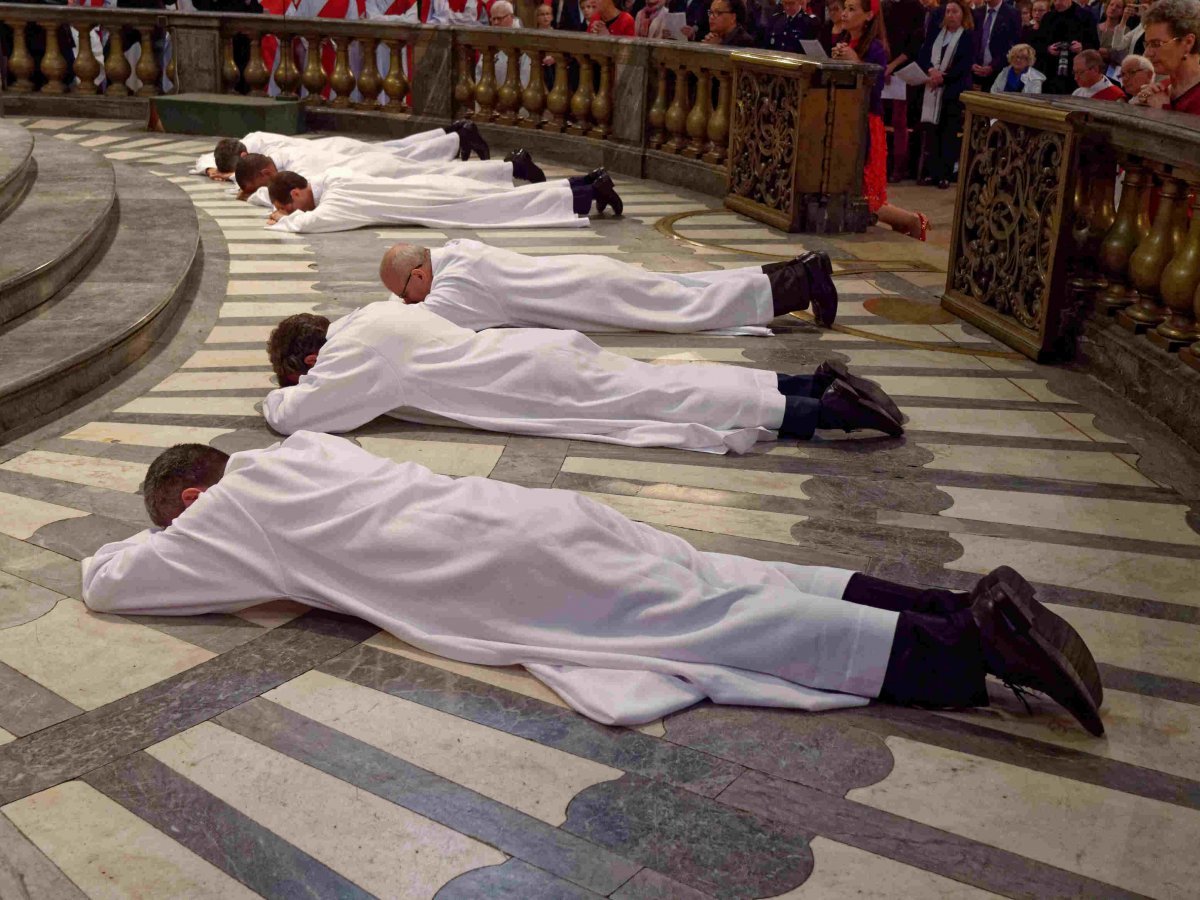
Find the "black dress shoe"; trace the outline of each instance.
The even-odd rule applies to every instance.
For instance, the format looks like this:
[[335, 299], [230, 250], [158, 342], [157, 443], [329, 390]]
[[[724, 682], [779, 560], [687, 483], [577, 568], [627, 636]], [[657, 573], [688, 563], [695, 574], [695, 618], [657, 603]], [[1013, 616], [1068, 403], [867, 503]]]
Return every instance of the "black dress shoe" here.
[[803, 266], [794, 261], [767, 274], [771, 290], [774, 316], [779, 316], [808, 309], [810, 304], [810, 293], [808, 276]]
[[820, 409], [817, 428], [840, 429], [847, 432], [865, 429], [880, 431], [892, 437], [903, 435], [903, 425], [849, 383], [835, 380], [820, 398]]
[[476, 123], [469, 121], [464, 121], [458, 131], [460, 142], [460, 159], [465, 162], [469, 157], [471, 152], [475, 152], [479, 159], [484, 160], [490, 159], [490, 149], [486, 141], [479, 132]]
[[950, 183], [947, 179], [942, 179], [937, 182], [937, 188], [941, 190], [945, 190], [950, 187]]
[[813, 376], [819, 383], [824, 382], [825, 387], [837, 380], [846, 383], [887, 413], [891, 418], [898, 422], [902, 421], [902, 413], [890, 396], [876, 383], [866, 378], [852, 374], [843, 362], [829, 359], [816, 368]]
[[622, 215], [623, 209], [623, 202], [617, 193], [611, 178], [606, 171], [592, 182], [597, 210], [601, 215], [610, 204], [616, 217]]
[[444, 126], [444, 131], [447, 133], [458, 133], [470, 120], [464, 118], [453, 121], [450, 125]]
[[1003, 583], [1036, 610], [1034, 626], [1052, 646], [1058, 649], [1078, 674], [1097, 709], [1103, 703], [1103, 686], [1095, 660], [1083, 639], [1069, 623], [1036, 600], [1034, 587], [1022, 576], [1010, 567], [1001, 565], [980, 579], [972, 593], [980, 592], [992, 583]]
[[607, 175], [607, 170], [602, 167], [592, 170], [583, 177], [586, 184], [593, 184], [600, 178]]
[[546, 181], [546, 177], [542, 169], [535, 164], [528, 150], [521, 148], [510, 153], [504, 157], [504, 161], [512, 163], [513, 169], [513, 178], [522, 180], [532, 183], [542, 183]]
[[1023, 690], [1033, 690], [1048, 696], [1072, 714], [1087, 731], [1098, 737], [1105, 733], [1096, 704], [1078, 672], [1045, 631], [1045, 608], [1035, 599], [1026, 597], [998, 578], [976, 587], [971, 613], [980, 631], [980, 642], [987, 670], [1008, 684], [1021, 697]]
[[815, 256], [815, 251], [807, 251], [788, 260], [764, 264], [761, 267], [762, 272], [769, 275], [771, 273], [793, 264], [803, 262], [804, 260]]
[[832, 279], [832, 265], [828, 254], [822, 251], [816, 251], [802, 255], [798, 264], [803, 267], [808, 277], [809, 287], [809, 301], [812, 307], [814, 318], [819, 326], [828, 328], [835, 322], [838, 306], [838, 293]]

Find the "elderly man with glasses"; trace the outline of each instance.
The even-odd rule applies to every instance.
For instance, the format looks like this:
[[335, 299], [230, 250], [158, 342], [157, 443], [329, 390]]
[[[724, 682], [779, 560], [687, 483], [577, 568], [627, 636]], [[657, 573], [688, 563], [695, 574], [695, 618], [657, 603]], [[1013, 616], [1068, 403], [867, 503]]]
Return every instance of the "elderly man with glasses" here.
[[[512, 28], [523, 27], [521, 21], [515, 17], [513, 5], [509, 0], [497, 0], [492, 5], [489, 12], [491, 27], [496, 28]], [[503, 85], [507, 79], [508, 52], [501, 50], [494, 55], [495, 76], [496, 86]], [[522, 54], [520, 59], [519, 78], [522, 86], [528, 84], [530, 73], [530, 61], [528, 55]], [[481, 57], [476, 66], [475, 79], [477, 83], [482, 79], [483, 61]]]
[[709, 33], [704, 37], [703, 42], [722, 46], [751, 47], [755, 45], [754, 37], [745, 27], [746, 9], [744, 0], [713, 0], [708, 12], [709, 24]]

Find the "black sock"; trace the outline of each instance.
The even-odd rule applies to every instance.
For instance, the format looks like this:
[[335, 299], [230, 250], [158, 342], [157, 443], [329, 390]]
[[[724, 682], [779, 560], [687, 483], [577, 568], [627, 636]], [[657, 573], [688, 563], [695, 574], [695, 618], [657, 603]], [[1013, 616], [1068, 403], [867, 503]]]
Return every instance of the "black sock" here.
[[985, 684], [986, 671], [979, 630], [969, 609], [947, 615], [936, 615], [900, 611], [884, 680], [878, 699], [895, 704], [942, 708], [959, 708], [989, 705]]
[[586, 216], [590, 214], [595, 198], [595, 193], [591, 184], [587, 183], [583, 176], [574, 176], [568, 179], [573, 195], [573, 210], [576, 215]]
[[782, 435], [806, 440], [811, 438], [817, 426], [820, 405], [820, 401], [806, 396], [785, 395], [785, 411], [783, 421], [779, 430]]
[[786, 396], [798, 396], [814, 398], [819, 398], [824, 391], [824, 387], [818, 387], [813, 376], [801, 375], [793, 375], [782, 373], [776, 373], [778, 390]]
[[861, 605], [883, 609], [948, 615], [970, 607], [970, 594], [937, 588], [921, 588], [881, 579], [862, 573], [855, 573], [845, 588], [843, 599]]

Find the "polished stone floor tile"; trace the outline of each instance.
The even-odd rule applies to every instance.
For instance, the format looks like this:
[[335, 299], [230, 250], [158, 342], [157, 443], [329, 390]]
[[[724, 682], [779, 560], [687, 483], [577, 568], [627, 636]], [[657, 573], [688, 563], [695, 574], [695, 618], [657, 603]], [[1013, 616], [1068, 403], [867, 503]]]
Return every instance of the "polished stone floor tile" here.
[[34, 583], [0, 570], [0, 630], [24, 624], [40, 617], [54, 607], [57, 602], [63, 598], [60, 594]]
[[601, 895], [569, 883], [518, 859], [511, 859], [502, 865], [474, 870], [458, 877], [438, 891], [435, 900], [473, 900], [480, 897], [520, 900], [599, 900]]
[[475, 476], [486, 477], [495, 467], [505, 449], [503, 444], [488, 444], [440, 441], [420, 441], [400, 439], [371, 437], [361, 437], [356, 440], [368, 452], [398, 462], [413, 462], [427, 467], [436, 473], [453, 476]]
[[561, 751], [318, 672], [311, 672], [266, 694], [264, 698], [543, 821], [556, 826], [565, 822], [567, 806], [577, 793], [591, 785], [621, 777], [624, 772]]
[[665, 525], [787, 544], [796, 544], [790, 531], [794, 526], [807, 520], [806, 516], [673, 501], [590, 492], [581, 492], [586, 496], [611, 507], [629, 518], [653, 525]]
[[876, 381], [892, 396], [937, 397], [972, 400], [1028, 401], [1033, 398], [1009, 381], [990, 377], [981, 378], [887, 375], [870, 375], [871, 380]]
[[147, 466], [113, 459], [90, 457], [35, 450], [20, 455], [0, 465], [0, 469], [77, 484], [88, 485], [132, 493], [139, 491]]
[[268, 748], [214, 724], [204, 723], [147, 749], [148, 754], [372, 894], [383, 896], [431, 896], [441, 885], [468, 870], [504, 862], [505, 856], [492, 848]]
[[179, 443], [198, 443], [207, 444], [219, 436], [230, 433], [231, 429], [196, 426], [161, 426], [113, 422], [91, 422], [63, 436], [67, 439], [111, 443], [125, 443], [146, 446], [167, 448]]
[[1140, 893], [1165, 898], [1188, 898], [1200, 874], [1200, 858], [1191, 850], [1200, 825], [1200, 812], [896, 737], [886, 740], [896, 760], [892, 774], [878, 784], [849, 792], [848, 799], [1110, 883]]
[[1197, 584], [1200, 559], [1153, 555], [1122, 550], [1072, 546], [1020, 539], [953, 533], [952, 537], [963, 547], [963, 556], [946, 564], [948, 569], [984, 573], [1000, 565], [1010, 565], [1032, 581], [1118, 595], [1200, 607], [1200, 589]]
[[945, 432], [975, 435], [986, 435], [1080, 441], [1090, 441], [1088, 436], [1056, 413], [1047, 411], [1002, 410], [907, 406], [902, 411], [907, 417], [906, 428], [910, 431]]
[[838, 351], [839, 355], [847, 356], [849, 365], [857, 367], [931, 368], [942, 369], [954, 369], [987, 371], [989, 367], [981, 358], [964, 354], [944, 353], [931, 350], [871, 349], [847, 349]]
[[829, 898], [855, 897], [864, 900], [906, 900], [911, 897], [926, 900], [985, 900], [1001, 896], [824, 837], [816, 837], [810, 845], [814, 858], [814, 870], [806, 882], [798, 888], [781, 895], [774, 900], [825, 900]]
[[288, 316], [300, 313], [315, 313], [325, 306], [325, 300], [317, 298], [311, 301], [233, 302], [222, 304], [219, 314], [222, 319], [253, 318], [264, 318], [269, 317], [281, 320]]
[[287, 243], [276, 241], [264, 243], [256, 243], [243, 241], [228, 243], [228, 250], [231, 256], [266, 255], [283, 256], [307, 255], [310, 251], [307, 245], [296, 243]]
[[1, 728], [0, 729], [0, 745], [8, 743], [16, 739], [16, 736]]
[[[952, 344], [954, 340], [933, 326], [920, 324], [860, 324], [851, 327], [858, 331], [888, 339], [928, 343], [939, 343]], [[854, 336], [834, 331], [824, 331], [820, 336], [821, 341], [833, 341], [844, 340]]]
[[260, 389], [265, 392], [272, 390], [278, 386], [272, 375], [264, 372], [182, 372], [173, 374], [151, 389], [155, 392], [210, 391], [231, 390]]
[[236, 343], [265, 344], [275, 325], [218, 325], [213, 328], [205, 339], [205, 343], [217, 344]]
[[972, 488], [945, 485], [940, 488], [952, 498], [953, 504], [939, 514], [947, 517], [1061, 530], [1190, 546], [1200, 546], [1200, 535], [1187, 523], [1188, 505], [1109, 499]]
[[314, 263], [304, 260], [230, 260], [229, 269], [231, 275], [277, 274], [286, 274], [312, 272], [317, 268]]
[[116, 616], [91, 614], [80, 601], [64, 599], [48, 612], [31, 622], [0, 631], [0, 660], [79, 707], [93, 709], [146, 687], [212, 658], [212, 653]]
[[0, 492], [0, 533], [23, 540], [30, 538], [39, 530], [48, 524], [72, 518], [87, 517], [88, 513], [84, 511], [8, 493]]
[[280, 599], [260, 604], [236, 611], [233, 615], [265, 629], [277, 628], [307, 613], [311, 609], [307, 605], [288, 599]]
[[638, 462], [613, 458], [593, 458], [568, 456], [561, 467], [562, 472], [663, 483], [793, 498], [803, 500], [808, 498], [803, 485], [813, 476], [762, 471], [751, 471], [717, 467]]
[[1053, 605], [1054, 611], [1071, 623], [1082, 635], [1098, 661], [1138, 671], [1200, 683], [1200, 658], [1195, 649], [1200, 641], [1200, 626], [1064, 605]]
[[236, 416], [259, 417], [260, 413], [255, 407], [263, 399], [259, 397], [221, 397], [145, 397], [136, 399], [116, 409], [117, 414], [126, 413], [201, 416], [205, 415], [218, 416]]
[[919, 446], [933, 454], [933, 459], [923, 464], [924, 468], [949, 471], [1007, 475], [1029, 478], [1042, 478], [1115, 485], [1154, 487], [1155, 483], [1141, 474], [1117, 454], [1080, 450], [1020, 449], [930, 443], [921, 440]]
[[198, 351], [182, 364], [182, 369], [198, 368], [255, 367], [270, 369], [270, 362], [266, 350], [263, 348], [254, 350], [204, 350]]
[[87, 900], [86, 896], [27, 838], [6, 818], [0, 813], [0, 896], [16, 898], [52, 898], [56, 900]]
[[93, 900], [139, 897], [182, 897], [218, 900], [251, 900], [259, 896], [82, 781], [72, 781], [8, 805], [0, 810]]

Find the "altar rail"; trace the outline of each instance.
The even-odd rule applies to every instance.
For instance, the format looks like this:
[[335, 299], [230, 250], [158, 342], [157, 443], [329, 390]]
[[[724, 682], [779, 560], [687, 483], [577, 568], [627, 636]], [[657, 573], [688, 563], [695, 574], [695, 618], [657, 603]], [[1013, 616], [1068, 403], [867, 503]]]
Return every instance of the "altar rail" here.
[[[167, 91], [194, 93], [244, 92], [303, 99], [309, 124], [318, 128], [406, 133], [461, 117], [473, 118], [493, 137], [633, 175], [648, 177], [731, 198], [740, 210], [793, 231], [861, 231], [869, 222], [861, 188], [868, 95], [877, 67], [801, 59], [791, 55], [661, 41], [635, 41], [543, 30], [407, 25], [388, 22], [141, 12], [136, 10], [3, 5], [0, 18], [17, 36], [9, 66], [14, 79], [7, 90], [23, 97], [13, 108], [45, 113], [52, 94], [71, 115], [137, 114], [133, 101]], [[26, 45], [22, 26], [30, 21], [47, 30], [47, 52], [36, 60]], [[71, 65], [58, 37], [63, 24], [77, 29], [79, 53]], [[135, 34], [141, 53], [134, 67], [126, 57], [126, 39]], [[102, 63], [83, 36], [96, 34], [105, 50]], [[750, 90], [764, 78], [779, 83], [769, 95]], [[783, 172], [765, 185], [764, 165]], [[738, 148], [740, 168], [731, 165], [731, 148]], [[497, 79], [498, 61], [508, 72]]]

